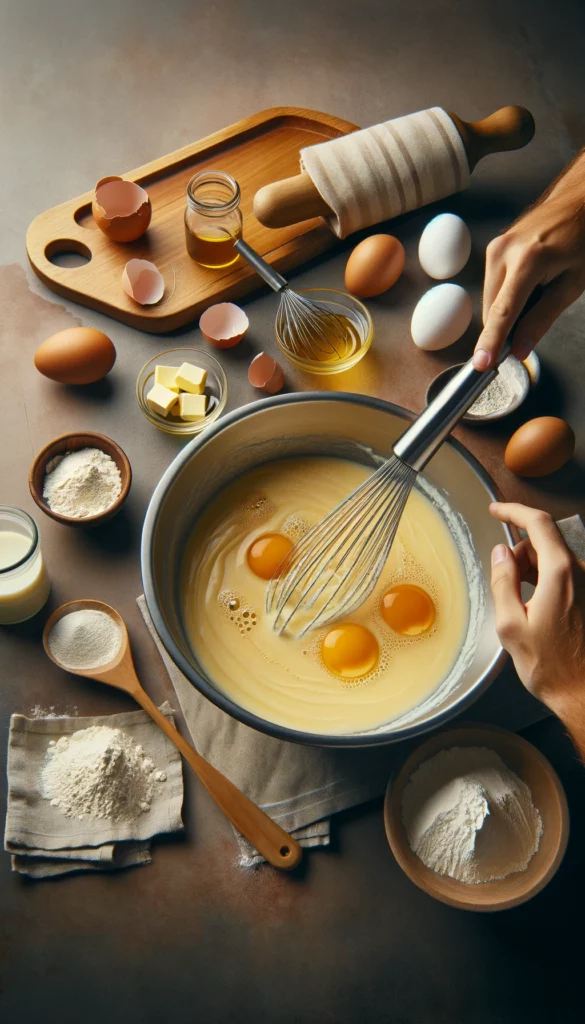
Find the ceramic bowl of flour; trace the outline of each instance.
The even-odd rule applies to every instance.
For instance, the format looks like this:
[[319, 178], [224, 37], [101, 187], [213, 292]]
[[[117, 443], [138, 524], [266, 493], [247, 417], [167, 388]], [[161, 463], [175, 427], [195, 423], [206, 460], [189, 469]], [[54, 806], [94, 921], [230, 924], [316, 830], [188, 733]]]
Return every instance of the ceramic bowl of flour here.
[[[521, 736], [494, 726], [463, 725], [434, 735], [411, 753], [397, 777], [389, 782], [384, 808], [386, 834], [394, 856], [411, 881], [429, 895], [456, 908], [485, 912], [512, 908], [526, 902], [544, 888], [557, 871], [565, 852], [569, 831], [569, 813], [565, 794], [558, 776], [546, 758]], [[473, 789], [485, 803], [478, 818]], [[454, 786], [465, 785], [465, 794], [454, 793]], [[473, 836], [470, 819], [477, 828]]]
[[[75, 527], [89, 527], [96, 526], [112, 518], [120, 509], [129, 493], [132, 477], [130, 462], [121, 447], [107, 436], [92, 432], [62, 434], [47, 444], [35, 457], [29, 473], [29, 489], [36, 504], [49, 517], [62, 524]], [[69, 475], [61, 472], [60, 486], [52, 489], [59, 494], [53, 508], [47, 499], [47, 481], [59, 466], [66, 470], [65, 457], [71, 454], [75, 455]], [[93, 456], [83, 454], [93, 452]]]
[[[536, 353], [532, 353], [523, 363], [511, 354], [501, 365], [495, 378], [464, 415], [463, 420], [468, 423], [484, 423], [501, 419], [516, 411], [527, 397], [532, 386], [538, 382], [540, 371], [540, 364]], [[426, 395], [426, 405], [430, 403], [465, 364], [459, 363], [444, 370], [435, 377], [428, 387]]]

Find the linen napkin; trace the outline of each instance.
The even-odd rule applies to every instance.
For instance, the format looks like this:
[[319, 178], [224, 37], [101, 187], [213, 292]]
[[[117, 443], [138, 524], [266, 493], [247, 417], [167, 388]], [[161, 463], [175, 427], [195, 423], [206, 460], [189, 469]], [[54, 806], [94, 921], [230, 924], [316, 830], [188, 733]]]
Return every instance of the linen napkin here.
[[[156, 633], [143, 596], [137, 603], [170, 677], [196, 749], [305, 847], [327, 846], [330, 841], [330, 816], [384, 794], [391, 773], [400, 766], [418, 739], [375, 748], [340, 749], [306, 746], [281, 740], [259, 732], [233, 719], [199, 693], [170, 658]], [[462, 717], [505, 727], [517, 732], [549, 715], [547, 709], [523, 688], [510, 661], [487, 691]], [[577, 557], [585, 560], [585, 526], [578, 514], [557, 524]], [[263, 862], [264, 858], [235, 830], [239, 848], [240, 865], [249, 867]]]
[[302, 169], [308, 173], [317, 189], [333, 212], [325, 221], [339, 238], [344, 238], [351, 233], [425, 205], [466, 188], [470, 180], [468, 160], [462, 140], [451, 118], [441, 107], [435, 107], [398, 118], [302, 149], [300, 155]]
[[[151, 863], [150, 840], [154, 835], [182, 830], [181, 810], [183, 798], [182, 762], [179, 752], [143, 710], [102, 717], [74, 717], [29, 719], [19, 713], [11, 716], [8, 747], [8, 799], [5, 834], [5, 850], [12, 854], [12, 870], [35, 878], [44, 878], [76, 871], [104, 871]], [[166, 780], [156, 786], [149, 811], [139, 813], [132, 821], [124, 820], [67, 817], [41, 794], [40, 782], [49, 742], [83, 729], [98, 725], [120, 728], [142, 747], [157, 769], [166, 775]], [[163, 714], [173, 723], [172, 707], [166, 702], [160, 707]]]

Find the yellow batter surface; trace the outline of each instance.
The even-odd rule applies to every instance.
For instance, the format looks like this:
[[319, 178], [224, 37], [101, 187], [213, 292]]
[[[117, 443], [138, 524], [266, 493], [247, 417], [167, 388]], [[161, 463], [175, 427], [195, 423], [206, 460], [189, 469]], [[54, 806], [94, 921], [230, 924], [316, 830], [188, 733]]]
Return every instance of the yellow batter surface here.
[[[187, 545], [181, 586], [183, 617], [193, 651], [208, 678], [237, 703], [265, 720], [295, 729], [320, 734], [341, 734], [373, 729], [414, 708], [434, 692], [455, 661], [464, 639], [468, 616], [467, 582], [455, 542], [442, 516], [421, 492], [412, 491], [385, 569], [371, 597], [346, 620], [366, 626], [377, 639], [380, 653], [376, 668], [366, 676], [348, 683], [329, 672], [322, 661], [321, 644], [331, 626], [316, 630], [301, 639], [275, 634], [265, 610], [266, 581], [251, 572], [246, 553], [255, 539], [271, 531], [296, 539], [326, 514], [371, 473], [365, 466], [337, 459], [308, 457], [269, 463], [241, 477], [218, 494], [197, 521]], [[436, 616], [432, 629], [420, 636], [402, 636], [391, 629], [380, 615], [381, 596], [396, 583], [412, 583], [425, 589], [434, 601]]]

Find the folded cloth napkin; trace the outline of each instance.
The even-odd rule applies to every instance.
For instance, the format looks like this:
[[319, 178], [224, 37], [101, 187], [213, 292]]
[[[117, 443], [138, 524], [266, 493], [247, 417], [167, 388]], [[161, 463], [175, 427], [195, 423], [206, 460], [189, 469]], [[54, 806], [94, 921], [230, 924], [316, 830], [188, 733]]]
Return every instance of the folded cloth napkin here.
[[423, 206], [466, 188], [470, 179], [468, 160], [462, 140], [451, 118], [441, 107], [435, 107], [398, 118], [331, 140], [301, 149], [301, 169], [308, 173], [317, 189], [334, 213], [326, 221], [337, 236], [342, 239], [353, 232]]
[[[179, 752], [143, 710], [102, 717], [30, 718], [17, 714], [11, 716], [8, 749], [8, 799], [5, 834], [5, 850], [12, 854], [12, 870], [36, 878], [43, 878], [79, 871], [109, 870], [150, 863], [150, 839], [157, 834], [182, 830], [181, 810], [183, 798], [182, 762]], [[151, 760], [156, 768], [167, 776], [154, 789], [153, 799], [148, 812], [139, 812], [133, 820], [67, 817], [41, 794], [41, 777], [49, 743], [83, 729], [103, 725], [124, 730]], [[173, 722], [172, 709], [167, 701], [160, 710]]]
[[[330, 841], [330, 816], [335, 812], [355, 806], [383, 794], [391, 774], [404, 760], [409, 750], [419, 739], [381, 747], [348, 750], [305, 746], [280, 740], [257, 731], [233, 719], [206, 699], [188, 680], [170, 658], [156, 633], [143, 596], [138, 605], [171, 679], [194, 744], [198, 751], [262, 808], [305, 847], [327, 846]], [[463, 717], [499, 725], [514, 730], [522, 729], [546, 716], [547, 710], [522, 687], [510, 663], [485, 694]], [[585, 527], [578, 515], [557, 524], [577, 557], [585, 559]], [[237, 832], [241, 866], [251, 866], [263, 862], [263, 857]]]

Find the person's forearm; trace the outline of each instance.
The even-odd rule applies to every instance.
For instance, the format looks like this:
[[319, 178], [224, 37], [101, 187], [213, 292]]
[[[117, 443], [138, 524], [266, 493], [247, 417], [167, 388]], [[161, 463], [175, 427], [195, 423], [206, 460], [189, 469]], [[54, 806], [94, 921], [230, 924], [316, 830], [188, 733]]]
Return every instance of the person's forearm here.
[[578, 207], [585, 205], [585, 146], [575, 156], [569, 165], [567, 165], [536, 202], [532, 208], [543, 204], [548, 201], [562, 201], [568, 204], [574, 203]]
[[550, 710], [560, 719], [567, 731], [581, 759], [585, 764], [585, 700], [577, 701], [561, 698], [560, 700], [549, 703]]

